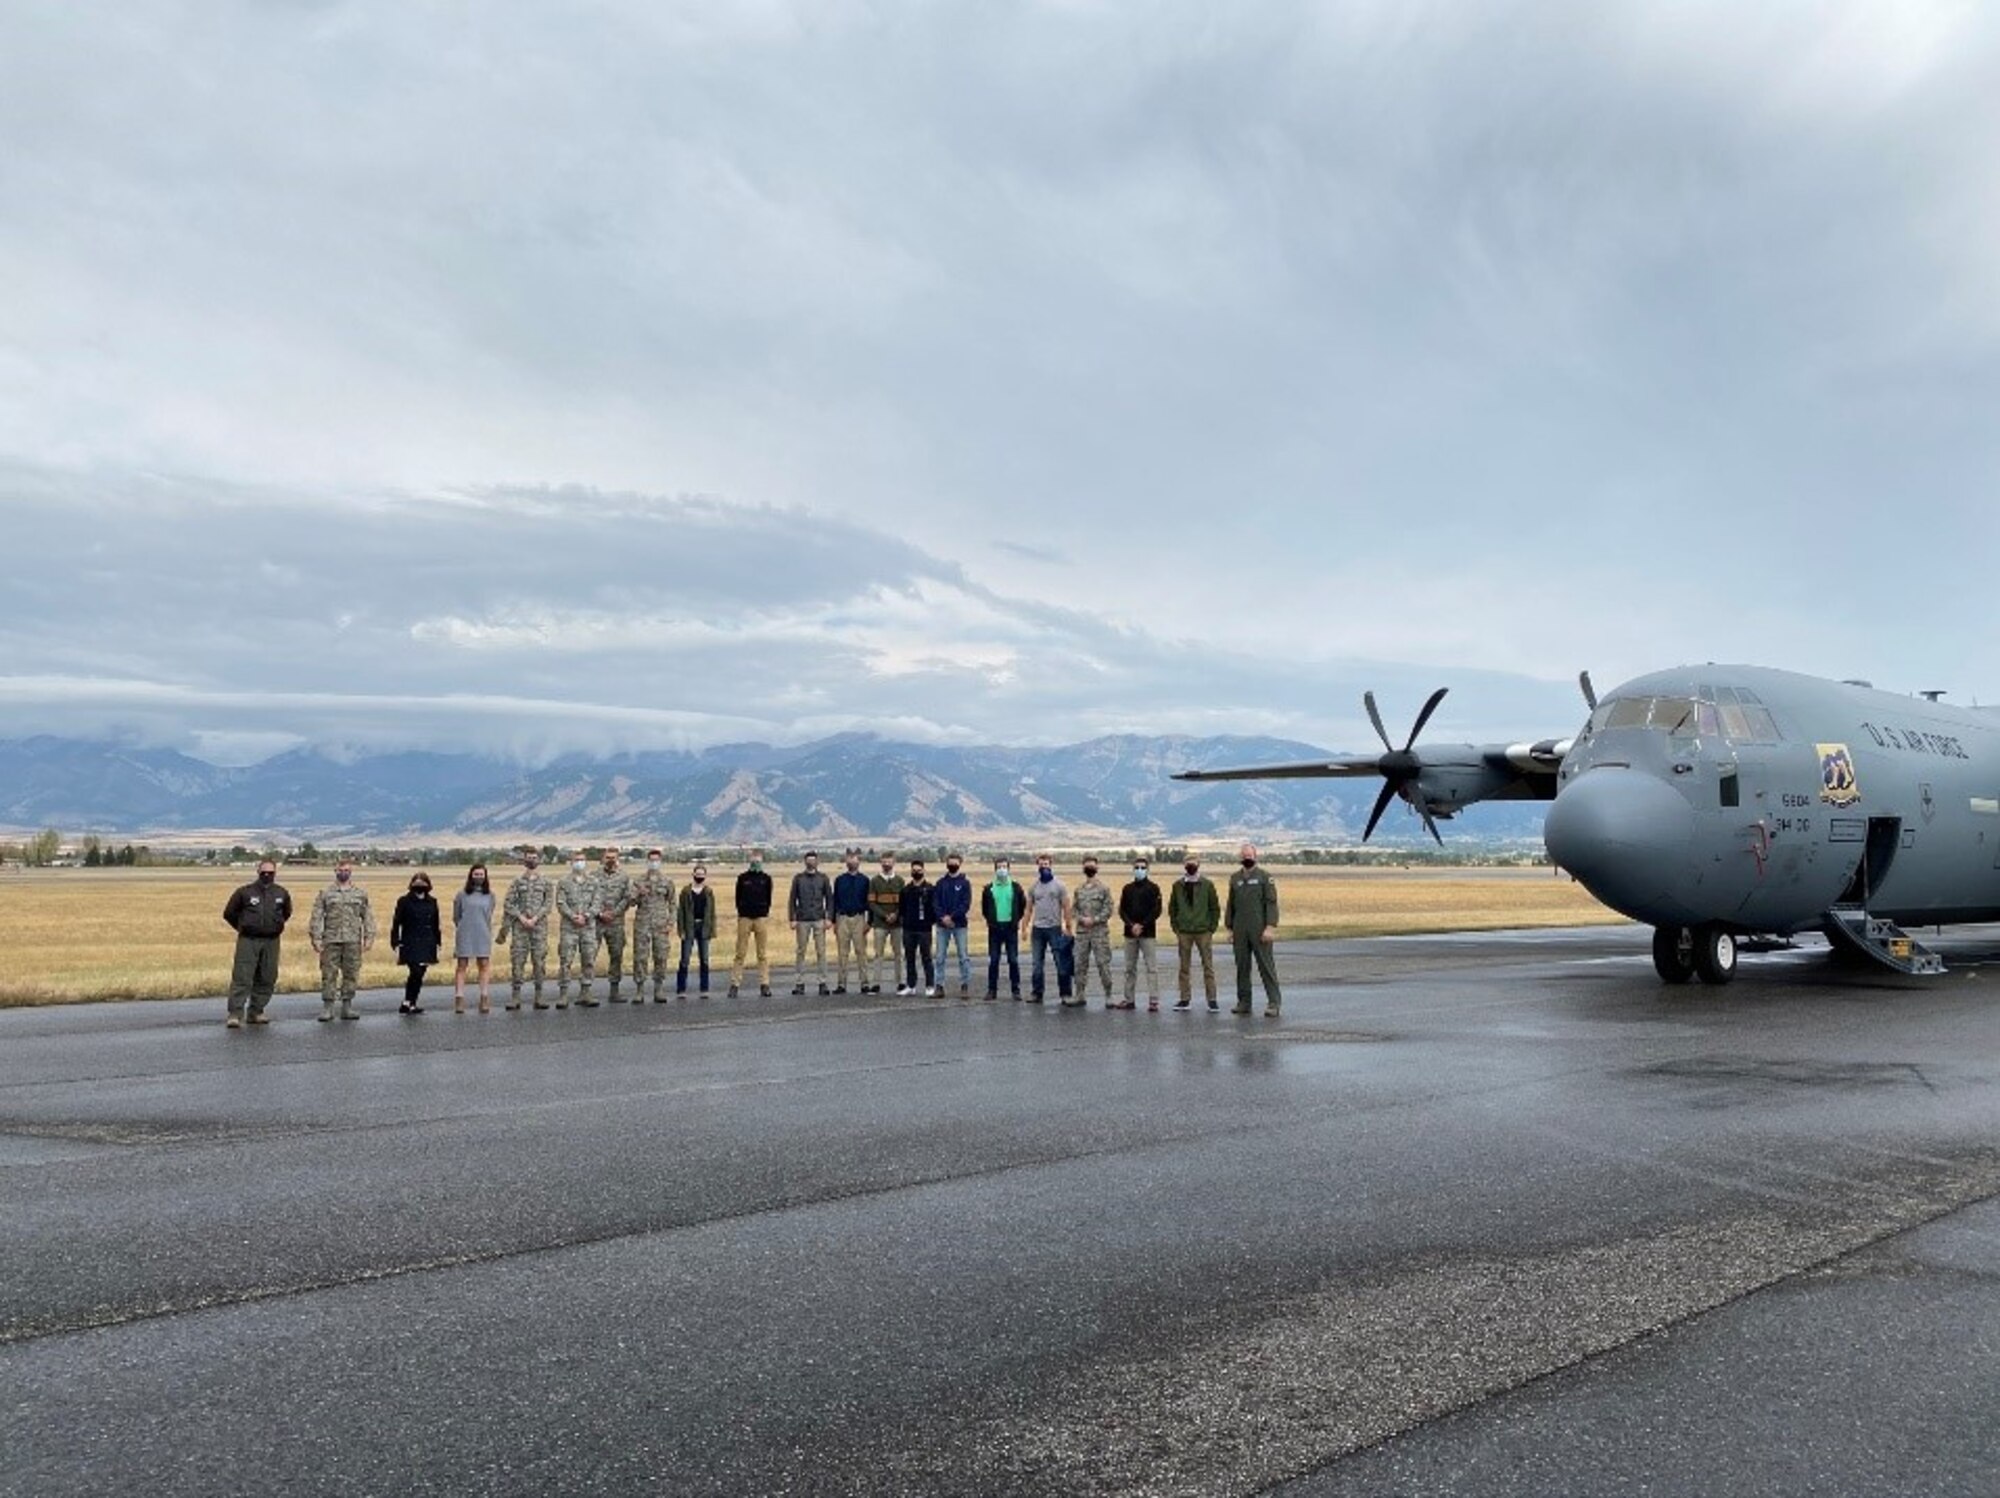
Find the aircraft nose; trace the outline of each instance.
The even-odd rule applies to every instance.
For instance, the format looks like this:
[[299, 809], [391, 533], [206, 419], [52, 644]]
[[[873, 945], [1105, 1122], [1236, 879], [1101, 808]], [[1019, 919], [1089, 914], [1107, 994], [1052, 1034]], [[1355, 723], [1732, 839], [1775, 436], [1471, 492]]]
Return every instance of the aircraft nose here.
[[1552, 861], [1581, 880], [1601, 901], [1639, 920], [1658, 920], [1662, 898], [1688, 854], [1694, 830], [1693, 808], [1673, 787], [1654, 776], [1622, 767], [1604, 767], [1586, 771], [1557, 794], [1545, 820], [1545, 842]]

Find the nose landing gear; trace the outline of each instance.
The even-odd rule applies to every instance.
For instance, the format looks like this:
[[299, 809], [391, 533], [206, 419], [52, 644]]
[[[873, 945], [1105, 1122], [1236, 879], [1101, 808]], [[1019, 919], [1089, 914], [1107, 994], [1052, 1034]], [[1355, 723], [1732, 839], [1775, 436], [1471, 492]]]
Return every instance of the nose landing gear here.
[[1730, 982], [1736, 974], [1738, 950], [1735, 935], [1716, 926], [1685, 927], [1663, 926], [1655, 929], [1652, 944], [1653, 961], [1659, 976], [1668, 984], [1683, 985], [1698, 976], [1704, 984], [1719, 986]]

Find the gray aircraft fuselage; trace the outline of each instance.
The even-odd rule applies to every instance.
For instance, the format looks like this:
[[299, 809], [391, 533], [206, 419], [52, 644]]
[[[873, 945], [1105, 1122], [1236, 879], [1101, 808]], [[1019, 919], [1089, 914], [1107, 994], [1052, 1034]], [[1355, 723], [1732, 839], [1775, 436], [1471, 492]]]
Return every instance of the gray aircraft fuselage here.
[[1836, 906], [1863, 906], [1872, 915], [1912, 926], [2000, 920], [2000, 715], [1766, 668], [1701, 665], [1644, 675], [1603, 696], [1563, 758], [1544, 833], [1550, 857], [1611, 908], [1654, 927], [1701, 927], [1781, 936], [1816, 925]]

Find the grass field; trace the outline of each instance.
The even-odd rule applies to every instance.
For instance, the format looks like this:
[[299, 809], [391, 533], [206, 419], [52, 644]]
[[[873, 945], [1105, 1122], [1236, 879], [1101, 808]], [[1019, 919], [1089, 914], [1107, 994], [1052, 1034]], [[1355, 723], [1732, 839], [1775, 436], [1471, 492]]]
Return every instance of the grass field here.
[[[32, 870], [0, 869], [0, 1005], [216, 995], [226, 990], [234, 938], [219, 916], [229, 894], [252, 870]], [[1280, 886], [1286, 937], [1345, 936], [1615, 923], [1622, 919], [1598, 904], [1578, 885], [1545, 869], [1312, 869], [1277, 867], [1272, 871]], [[332, 879], [329, 868], [299, 868], [280, 873], [299, 908], [284, 944], [280, 992], [316, 991], [319, 971], [304, 930], [313, 895]], [[355, 876], [373, 897], [382, 938], [367, 956], [363, 985], [382, 988], [402, 981], [386, 941], [389, 913], [413, 872], [407, 868], [361, 868]], [[438, 869], [433, 878], [449, 924], [450, 893], [463, 886], [463, 869]], [[712, 955], [725, 967], [733, 946], [732, 921], [725, 915]], [[791, 959], [791, 935], [779, 923], [773, 953], [781, 969]], [[724, 911], [736, 869], [715, 865], [710, 876], [724, 894]], [[774, 869], [781, 897], [790, 869]], [[513, 871], [499, 870], [495, 884], [503, 891]], [[1228, 870], [1212, 866], [1208, 871], [1221, 886]], [[1081, 876], [1070, 867], [1059, 871], [1072, 886]], [[1130, 875], [1113, 868], [1114, 890]], [[496, 951], [496, 969], [505, 968], [505, 948]], [[973, 949], [983, 949], [975, 921]]]

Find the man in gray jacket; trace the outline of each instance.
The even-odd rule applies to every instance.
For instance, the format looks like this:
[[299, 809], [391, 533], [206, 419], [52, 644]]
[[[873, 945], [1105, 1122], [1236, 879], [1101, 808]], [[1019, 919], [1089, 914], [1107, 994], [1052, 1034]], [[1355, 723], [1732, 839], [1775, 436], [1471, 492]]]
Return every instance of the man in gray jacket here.
[[792, 878], [788, 902], [788, 918], [795, 937], [795, 982], [791, 992], [796, 996], [806, 993], [805, 955], [809, 940], [814, 948], [819, 996], [829, 994], [826, 954], [826, 937], [833, 924], [833, 891], [831, 881], [819, 868], [816, 852], [808, 851], [804, 856], [804, 868]]

